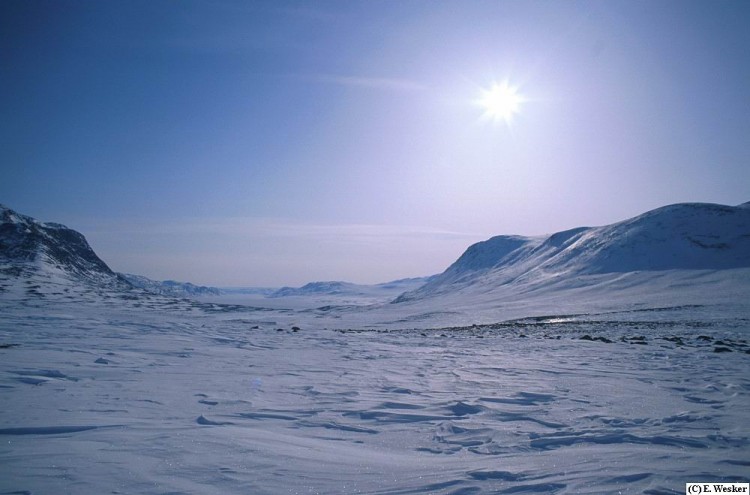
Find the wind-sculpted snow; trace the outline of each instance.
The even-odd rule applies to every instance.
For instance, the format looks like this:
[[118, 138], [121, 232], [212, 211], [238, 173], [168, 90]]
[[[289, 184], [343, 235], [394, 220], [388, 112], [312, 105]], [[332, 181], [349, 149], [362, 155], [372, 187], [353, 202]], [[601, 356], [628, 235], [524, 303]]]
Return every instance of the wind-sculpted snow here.
[[440, 494], [511, 493], [683, 494], [685, 481], [747, 481], [750, 455], [750, 349], [748, 316], [703, 319], [704, 307], [688, 306], [594, 315], [553, 314], [485, 325], [408, 330], [336, 328], [341, 319], [194, 302], [143, 294], [133, 299], [106, 299], [100, 294], [78, 294], [75, 302], [53, 293], [24, 305], [9, 290], [0, 299], [0, 493], [267, 494], [290, 493]]
[[747, 206], [675, 205], [609, 227], [573, 229], [541, 240], [502, 236], [473, 247], [447, 271], [395, 304], [382, 303], [383, 294], [423, 281], [407, 280], [324, 298], [298, 295], [260, 301], [277, 301], [273, 307], [226, 304], [219, 297], [197, 301], [137, 290], [117, 277], [94, 255], [81, 235], [56, 224], [42, 224], [3, 208], [0, 276], [0, 493], [266, 494], [291, 493], [440, 494], [580, 493], [661, 495], [683, 493], [687, 481], [747, 482], [750, 454], [750, 281]]

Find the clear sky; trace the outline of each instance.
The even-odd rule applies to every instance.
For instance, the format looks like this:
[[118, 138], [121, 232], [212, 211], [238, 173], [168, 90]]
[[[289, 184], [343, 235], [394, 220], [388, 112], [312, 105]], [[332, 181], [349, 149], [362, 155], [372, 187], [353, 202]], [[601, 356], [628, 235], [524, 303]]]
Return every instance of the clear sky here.
[[[41, 220], [63, 223], [84, 233], [98, 254], [115, 270], [213, 285], [296, 286], [315, 279], [371, 283], [441, 272], [471, 243], [499, 234], [541, 235], [578, 226], [610, 224], [662, 205], [679, 202], [742, 203], [750, 199], [750, 1], [354, 1], [137, 1], [3, 0], [0, 4], [0, 203]], [[511, 121], [487, 119], [479, 102], [483, 91], [506, 82], [525, 98]]]

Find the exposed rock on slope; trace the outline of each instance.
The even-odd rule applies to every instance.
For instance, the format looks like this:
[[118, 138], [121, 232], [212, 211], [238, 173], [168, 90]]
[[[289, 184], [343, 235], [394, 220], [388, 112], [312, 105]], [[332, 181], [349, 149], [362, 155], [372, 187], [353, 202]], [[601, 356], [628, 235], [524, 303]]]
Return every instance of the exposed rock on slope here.
[[216, 296], [221, 294], [220, 290], [214, 287], [200, 286], [187, 282], [179, 282], [171, 280], [163, 281], [155, 281], [144, 276], [120, 273], [119, 275], [126, 279], [133, 286], [147, 291], [152, 293], [170, 296], [179, 297], [210, 296]]
[[54, 276], [61, 277], [74, 281], [92, 283], [98, 286], [129, 289], [130, 284], [114, 272], [95, 254], [82, 234], [57, 223], [43, 223], [0, 205], [0, 273], [6, 276], [28, 276], [43, 275], [48, 278]]
[[359, 294], [358, 287], [356, 284], [339, 281], [324, 281], [322, 282], [311, 282], [299, 288], [291, 287], [282, 287], [271, 294], [270, 297], [306, 296], [315, 295], [330, 295], [353, 294]]

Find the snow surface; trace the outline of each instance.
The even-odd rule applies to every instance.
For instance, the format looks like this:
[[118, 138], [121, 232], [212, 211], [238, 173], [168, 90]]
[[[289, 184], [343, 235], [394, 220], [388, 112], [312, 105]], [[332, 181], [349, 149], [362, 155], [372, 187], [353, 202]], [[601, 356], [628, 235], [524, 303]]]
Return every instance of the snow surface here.
[[[686, 481], [748, 482], [750, 467], [750, 269], [742, 262], [748, 231], [739, 208], [707, 206], [673, 208], [607, 227], [579, 229], [539, 239], [499, 237], [471, 249], [443, 274], [394, 302], [351, 304], [352, 292], [258, 298], [277, 306], [229, 304], [221, 298], [193, 300], [152, 293], [123, 284], [71, 231], [5, 211], [2, 244], [0, 281], [0, 494], [92, 493], [151, 494], [279, 493], [452, 494], [500, 493], [611, 494], [683, 494]], [[631, 270], [643, 252], [659, 253], [666, 242], [668, 251], [688, 245], [678, 259], [654, 257], [657, 268]], [[24, 245], [26, 228], [35, 242]], [[332, 303], [317, 307], [322, 296]]]
[[703, 307], [662, 308], [619, 314], [531, 318], [494, 325], [435, 330], [345, 329], [336, 322], [356, 323], [360, 313], [322, 319], [320, 315], [216, 305], [143, 294], [129, 300], [116, 293], [67, 293], [42, 287], [30, 298], [21, 283], [2, 292], [0, 333], [0, 493], [85, 493], [194, 494], [359, 493], [382, 494], [431, 493], [683, 493], [686, 480], [747, 481], [750, 464], [750, 361], [747, 317], [706, 318]]

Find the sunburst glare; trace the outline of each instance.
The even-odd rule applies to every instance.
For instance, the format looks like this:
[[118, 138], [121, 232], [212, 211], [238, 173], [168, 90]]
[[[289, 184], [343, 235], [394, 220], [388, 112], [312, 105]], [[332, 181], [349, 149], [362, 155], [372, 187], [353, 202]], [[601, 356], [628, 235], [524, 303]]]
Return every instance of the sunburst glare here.
[[483, 90], [478, 103], [484, 110], [484, 116], [495, 121], [502, 120], [508, 124], [512, 121], [514, 116], [519, 112], [521, 106], [526, 100], [523, 95], [518, 92], [518, 88], [509, 85], [507, 81], [500, 84], [496, 83], [488, 90]]

